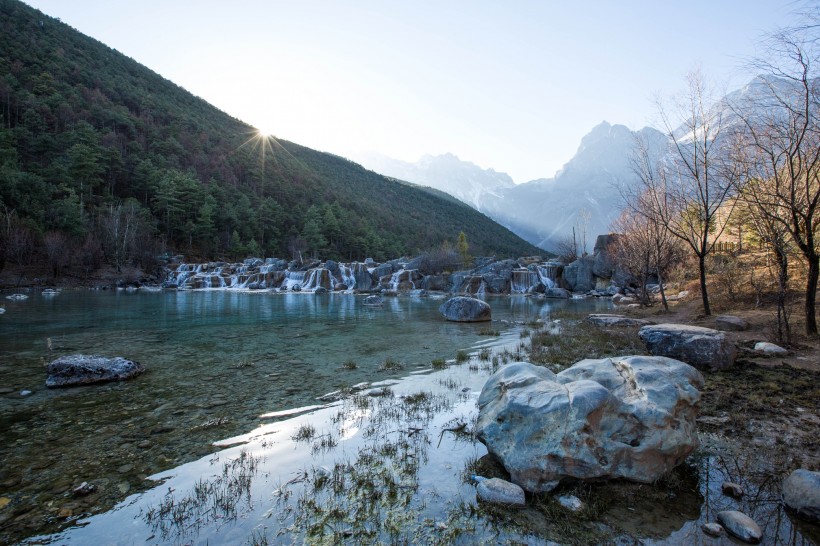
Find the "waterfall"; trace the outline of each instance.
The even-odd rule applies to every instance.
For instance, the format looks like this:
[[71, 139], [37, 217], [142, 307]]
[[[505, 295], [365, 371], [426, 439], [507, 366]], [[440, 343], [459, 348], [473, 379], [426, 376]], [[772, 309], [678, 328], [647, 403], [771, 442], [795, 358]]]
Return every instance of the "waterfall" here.
[[545, 264], [537, 267], [537, 274], [541, 283], [545, 288], [550, 289], [555, 287], [555, 283], [554, 279], [555, 275], [555, 267], [550, 264]]
[[538, 273], [528, 270], [513, 270], [511, 277], [511, 293], [526, 293], [534, 286], [538, 283], [539, 279]]
[[[417, 274], [417, 270], [408, 270], [402, 269], [392, 274], [389, 284], [389, 289], [392, 291], [397, 292], [401, 290], [414, 290], [417, 288], [414, 280], [414, 273]], [[406, 286], [402, 287], [403, 283], [409, 283], [409, 287]]]
[[356, 278], [354, 272], [352, 268], [344, 264], [340, 264], [341, 283], [347, 286], [347, 291], [352, 291], [356, 285]]
[[293, 290], [297, 286], [301, 289], [304, 282], [305, 276], [305, 271], [289, 271], [285, 271], [285, 277], [280, 288], [282, 290]]

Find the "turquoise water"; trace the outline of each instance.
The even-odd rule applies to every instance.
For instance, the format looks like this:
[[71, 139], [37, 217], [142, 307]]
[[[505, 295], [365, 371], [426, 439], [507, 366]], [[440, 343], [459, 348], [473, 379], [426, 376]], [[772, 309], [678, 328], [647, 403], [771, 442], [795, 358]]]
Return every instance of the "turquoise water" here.
[[[453, 359], [459, 350], [505, 342], [517, 324], [550, 317], [557, 309], [580, 313], [606, 309], [610, 302], [595, 300], [539, 300], [523, 297], [492, 298], [493, 323], [460, 324], [443, 321], [437, 310], [441, 299], [403, 297], [386, 299], [382, 307], [363, 306], [363, 297], [350, 294], [323, 295], [220, 291], [149, 292], [65, 291], [51, 298], [32, 291], [26, 301], [1, 300], [7, 311], [0, 318], [0, 456], [4, 462], [0, 475], [0, 497], [8, 504], [0, 513], [0, 542], [60, 529], [91, 513], [103, 512], [128, 495], [154, 485], [148, 477], [217, 451], [213, 442], [254, 430], [261, 414], [316, 404], [318, 396], [351, 385], [400, 377], [429, 367], [433, 358]], [[46, 389], [44, 364], [59, 356], [76, 353], [122, 356], [145, 364], [147, 373], [128, 382], [52, 390]], [[70, 491], [85, 480], [97, 486], [94, 494], [75, 498]], [[401, 364], [401, 370], [378, 370], [388, 357]], [[498, 338], [480, 334], [489, 328], [503, 333]]]

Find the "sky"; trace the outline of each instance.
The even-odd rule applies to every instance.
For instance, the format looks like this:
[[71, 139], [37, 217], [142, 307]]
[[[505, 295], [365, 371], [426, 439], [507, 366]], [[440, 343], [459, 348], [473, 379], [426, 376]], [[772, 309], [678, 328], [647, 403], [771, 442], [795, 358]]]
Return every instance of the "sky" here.
[[573, 157], [582, 137], [603, 120], [636, 129], [657, 124], [656, 96], [665, 99], [684, 89], [686, 72], [699, 68], [715, 86], [728, 92], [743, 86], [755, 75], [746, 61], [758, 52], [762, 35], [795, 21], [796, 0], [610, 0], [562, 1], [419, 0], [407, 1], [361, 0], [129, 0], [26, 0], [30, 5], [125, 54], [233, 116], [279, 138], [347, 157], [373, 152], [413, 162], [425, 154], [453, 153], [463, 160], [510, 174], [517, 183], [551, 176]]

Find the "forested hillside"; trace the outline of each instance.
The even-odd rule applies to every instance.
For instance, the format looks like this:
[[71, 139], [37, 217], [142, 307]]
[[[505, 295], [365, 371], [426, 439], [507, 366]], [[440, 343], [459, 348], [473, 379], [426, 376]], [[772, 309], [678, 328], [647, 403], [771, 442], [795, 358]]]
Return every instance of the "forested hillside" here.
[[0, 0], [0, 199], [2, 259], [23, 265], [36, 260], [48, 261], [55, 273], [71, 265], [92, 268], [105, 261], [117, 266], [133, 261], [146, 263], [163, 252], [178, 252], [204, 259], [238, 259], [247, 255], [288, 256], [296, 250], [324, 258], [359, 259], [369, 256], [379, 260], [433, 248], [465, 231], [473, 252], [512, 255], [538, 253], [537, 249], [468, 207], [375, 174], [350, 161], [284, 141], [259, 136], [253, 128], [219, 110], [120, 53], [15, 0]]

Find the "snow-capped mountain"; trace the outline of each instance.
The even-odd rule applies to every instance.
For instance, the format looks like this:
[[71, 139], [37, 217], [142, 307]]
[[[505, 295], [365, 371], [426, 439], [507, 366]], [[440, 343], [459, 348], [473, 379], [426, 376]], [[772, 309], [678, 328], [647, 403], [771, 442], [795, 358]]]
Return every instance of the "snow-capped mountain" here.
[[637, 177], [632, 167], [636, 138], [643, 138], [655, 153], [664, 153], [665, 134], [649, 127], [635, 132], [622, 125], [612, 125], [603, 121], [584, 137], [575, 155], [553, 178], [536, 180], [504, 190], [499, 199], [485, 202], [482, 211], [492, 218], [534, 244], [551, 251], [559, 240], [571, 234], [574, 226], [579, 239], [585, 223], [587, 245], [590, 252], [596, 235], [609, 232], [611, 223], [618, 215], [623, 205], [619, 186], [637, 184]]
[[[639, 182], [632, 165], [638, 137], [656, 161], [669, 155], [671, 141], [663, 132], [647, 127], [635, 132], [622, 125], [613, 125], [604, 121], [584, 136], [576, 153], [552, 178], [543, 178], [515, 186], [506, 173], [482, 169], [474, 164], [462, 161], [452, 154], [425, 156], [417, 163], [408, 163], [375, 155], [359, 158], [364, 166], [383, 174], [447, 192], [489, 216], [529, 242], [547, 250], [554, 250], [560, 240], [571, 235], [574, 226], [579, 237], [585, 223], [587, 246], [594, 244], [595, 235], [607, 232], [623, 206], [620, 188], [631, 186]], [[772, 76], [758, 76], [742, 88], [727, 95], [715, 103], [711, 112], [723, 127], [721, 136], [728, 138], [733, 127], [741, 123], [738, 113], [762, 124], [783, 113], [781, 101], [799, 91], [793, 82]], [[684, 124], [674, 131], [675, 138], [685, 144], [691, 129]], [[820, 81], [814, 81], [814, 89], [820, 88]]]
[[478, 210], [482, 210], [482, 203], [500, 196], [500, 190], [511, 188], [515, 185], [508, 174], [490, 169], [484, 169], [472, 163], [461, 160], [453, 154], [445, 154], [437, 156], [425, 155], [416, 163], [405, 162], [374, 153], [368, 153], [352, 158], [369, 169], [384, 175], [440, 190], [450, 194]]

